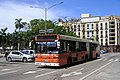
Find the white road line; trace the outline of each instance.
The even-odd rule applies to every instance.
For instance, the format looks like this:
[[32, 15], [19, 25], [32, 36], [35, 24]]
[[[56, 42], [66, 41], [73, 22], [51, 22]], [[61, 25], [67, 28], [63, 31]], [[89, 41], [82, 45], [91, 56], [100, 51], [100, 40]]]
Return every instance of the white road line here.
[[3, 69], [1, 70], [0, 71], [7, 71], [12, 69]]
[[85, 76], [79, 79], [79, 80], [83, 80], [93, 74], [107, 66], [111, 64], [113, 62], [110, 62], [105, 65], [99, 68]]
[[115, 59], [114, 61], [119, 61], [119, 59]]
[[79, 69], [73, 72], [72, 72], [65, 74], [64, 74], [59, 77], [66, 77], [72, 75], [79, 75], [83, 73], [81, 72], [84, 68], [80, 69]]
[[113, 61], [113, 59], [108, 60], [111, 61]]
[[24, 74], [30, 74], [35, 73], [39, 71], [43, 71], [45, 69], [40, 69], [42, 70], [30, 71], [23, 73]]
[[6, 75], [4, 74], [14, 73], [18, 71], [16, 70], [17, 71], [13, 71], [2, 73], [0, 73], [0, 75]]
[[82, 74], [82, 72], [74, 72], [74, 75], [78, 75]]
[[106, 58], [104, 59], [103, 60], [103, 61], [107, 61], [109, 59]]
[[18, 69], [16, 70], [26, 68], [34, 65], [30, 65], [28, 66], [20, 67], [10, 68], [10, 70], [15, 70]]
[[35, 76], [35, 78], [37, 78], [43, 76], [50, 74], [61, 71], [64, 69], [59, 69], [61, 70], [58, 70], [46, 73], [39, 75]]

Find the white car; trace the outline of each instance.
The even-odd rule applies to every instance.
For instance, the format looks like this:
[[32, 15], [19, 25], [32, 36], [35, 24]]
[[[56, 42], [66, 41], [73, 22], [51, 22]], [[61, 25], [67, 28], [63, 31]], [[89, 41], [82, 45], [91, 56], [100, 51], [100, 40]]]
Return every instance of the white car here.
[[18, 60], [21, 61], [25, 62], [30, 61], [34, 61], [34, 56], [32, 55], [30, 55], [20, 51], [12, 51], [8, 54], [7, 58], [7, 62], [8, 60], [10, 62], [15, 60], [18, 61]]
[[21, 50], [21, 52], [31, 55], [33, 55], [35, 58], [35, 50]]

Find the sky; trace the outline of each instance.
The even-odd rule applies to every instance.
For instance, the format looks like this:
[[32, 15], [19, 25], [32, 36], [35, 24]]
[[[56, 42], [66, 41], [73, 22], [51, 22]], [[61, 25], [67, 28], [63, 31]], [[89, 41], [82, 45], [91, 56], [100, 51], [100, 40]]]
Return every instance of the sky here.
[[[58, 18], [62, 18], [64, 21], [64, 17], [67, 17], [67, 19], [74, 18], [80, 18], [80, 15], [84, 13], [89, 13], [93, 16], [104, 16], [113, 15], [120, 16], [120, 0], [0, 0], [0, 29], [4, 29], [6, 27], [8, 28], [7, 32], [11, 33], [14, 32], [15, 28], [15, 19], [23, 18], [22, 19], [23, 23], [24, 21], [29, 23], [31, 19], [44, 19], [44, 10], [45, 8], [49, 8], [47, 12], [47, 19], [49, 19], [53, 21], [57, 21]], [[50, 7], [55, 4], [61, 3], [59, 2], [63, 2], [64, 3], [55, 6], [51, 8]], [[33, 8], [29, 7], [31, 6], [35, 8]]]

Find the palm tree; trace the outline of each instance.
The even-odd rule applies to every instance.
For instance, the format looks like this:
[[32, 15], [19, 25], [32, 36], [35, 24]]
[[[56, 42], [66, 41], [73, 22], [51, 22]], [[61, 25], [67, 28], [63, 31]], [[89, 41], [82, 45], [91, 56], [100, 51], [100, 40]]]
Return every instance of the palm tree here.
[[22, 21], [22, 18], [19, 19], [14, 19], [16, 20], [15, 25], [16, 30], [17, 30], [17, 28], [20, 33], [20, 29], [24, 27], [24, 23], [20, 21]]
[[0, 34], [2, 38], [2, 42], [1, 40], [2, 44], [3, 54], [5, 51], [5, 45], [7, 41], [6, 34], [6, 32], [8, 28], [3, 28], [5, 29], [1, 29]]
[[19, 33], [20, 35], [20, 29], [24, 27], [25, 25], [25, 23], [20, 21], [22, 21], [22, 18], [19, 19], [14, 19], [16, 20], [15, 25], [16, 31], [18, 28], [18, 51], [20, 48], [20, 38]]

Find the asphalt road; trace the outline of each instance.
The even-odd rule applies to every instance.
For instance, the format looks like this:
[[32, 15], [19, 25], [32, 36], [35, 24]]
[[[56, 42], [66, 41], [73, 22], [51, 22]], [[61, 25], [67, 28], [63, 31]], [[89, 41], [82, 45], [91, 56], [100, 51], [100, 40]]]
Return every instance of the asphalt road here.
[[102, 55], [100, 59], [95, 60], [84, 63], [81, 63], [73, 65], [70, 67], [54, 68], [56, 67], [38, 67], [34, 65], [34, 62], [29, 62], [25, 63], [21, 62], [6, 62], [4, 58], [0, 58], [0, 80], [120, 80], [120, 53], [109, 53]]

